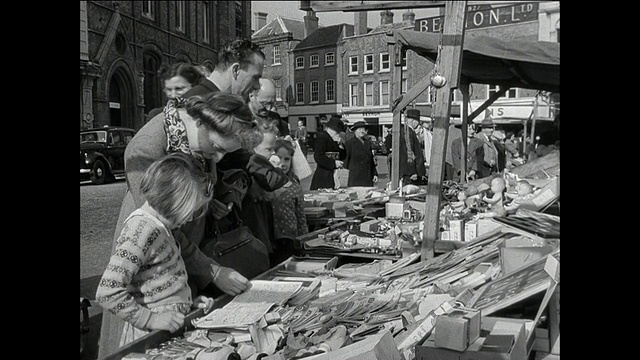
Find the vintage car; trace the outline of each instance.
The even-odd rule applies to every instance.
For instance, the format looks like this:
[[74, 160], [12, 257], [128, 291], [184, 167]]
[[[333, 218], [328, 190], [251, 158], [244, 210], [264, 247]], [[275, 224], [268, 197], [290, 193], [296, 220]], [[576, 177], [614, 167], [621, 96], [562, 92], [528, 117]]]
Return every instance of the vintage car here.
[[90, 180], [95, 184], [102, 184], [110, 182], [116, 179], [116, 176], [124, 174], [124, 153], [126, 147], [137, 131], [129, 128], [105, 126], [106, 127], [80, 130], [80, 180]]

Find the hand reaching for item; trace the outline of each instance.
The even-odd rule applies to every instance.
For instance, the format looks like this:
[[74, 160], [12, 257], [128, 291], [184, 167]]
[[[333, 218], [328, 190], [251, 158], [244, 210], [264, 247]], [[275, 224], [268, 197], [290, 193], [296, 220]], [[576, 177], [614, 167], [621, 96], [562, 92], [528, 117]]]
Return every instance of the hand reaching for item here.
[[248, 279], [233, 269], [231, 268], [217, 265], [213, 265], [214, 274], [213, 279], [214, 284], [221, 290], [226, 293], [233, 296], [241, 293], [250, 288], [251, 284]]
[[344, 162], [340, 160], [335, 160], [336, 169], [337, 168], [343, 168]]

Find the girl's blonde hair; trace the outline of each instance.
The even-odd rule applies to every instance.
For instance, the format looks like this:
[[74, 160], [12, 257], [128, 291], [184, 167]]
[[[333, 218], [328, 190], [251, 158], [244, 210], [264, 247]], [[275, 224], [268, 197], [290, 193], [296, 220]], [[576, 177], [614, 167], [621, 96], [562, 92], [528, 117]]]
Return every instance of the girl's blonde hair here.
[[152, 208], [175, 226], [180, 226], [189, 220], [193, 215], [195, 219], [198, 212], [200, 216], [206, 212], [209, 203], [213, 196], [213, 181], [210, 175], [203, 171], [192, 156], [179, 152], [167, 155], [152, 163], [143, 175], [140, 188], [142, 195]]

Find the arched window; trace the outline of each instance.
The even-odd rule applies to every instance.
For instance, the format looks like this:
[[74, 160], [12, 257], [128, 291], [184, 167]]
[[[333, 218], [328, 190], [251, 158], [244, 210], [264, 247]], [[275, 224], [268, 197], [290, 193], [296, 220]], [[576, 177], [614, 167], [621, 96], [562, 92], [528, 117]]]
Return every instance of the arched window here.
[[161, 106], [162, 98], [160, 82], [158, 71], [160, 64], [159, 57], [150, 52], [145, 52], [143, 55], [144, 88], [145, 113], [148, 113], [152, 109]]

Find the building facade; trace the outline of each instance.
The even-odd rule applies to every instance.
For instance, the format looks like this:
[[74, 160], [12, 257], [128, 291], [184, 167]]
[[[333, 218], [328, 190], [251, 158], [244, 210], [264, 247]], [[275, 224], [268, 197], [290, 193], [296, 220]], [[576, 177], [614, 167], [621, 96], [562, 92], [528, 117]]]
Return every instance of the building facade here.
[[[392, 114], [390, 110], [390, 103], [394, 102], [391, 96], [391, 87], [396, 85], [393, 81], [393, 60], [388, 51], [388, 37], [387, 32], [394, 30], [413, 30], [415, 14], [411, 11], [404, 12], [402, 22], [393, 22], [394, 14], [390, 11], [381, 11], [380, 25], [369, 32], [345, 38], [343, 46], [344, 52], [343, 61], [344, 75], [342, 79], [343, 85], [342, 110], [343, 120], [350, 124], [360, 121], [364, 121], [369, 125], [368, 134], [383, 138], [385, 127], [392, 125]], [[403, 55], [401, 94], [406, 93], [413, 85], [426, 76], [433, 68], [433, 64], [427, 59], [408, 50]], [[422, 93], [415, 102], [429, 102], [429, 93]]]
[[342, 115], [342, 100], [343, 58], [342, 39], [353, 35], [354, 26], [349, 24], [339, 24], [318, 29], [299, 43], [293, 50], [293, 88], [289, 109], [289, 122], [293, 130], [297, 125], [298, 121], [302, 119], [311, 135], [321, 129], [320, 118], [328, 119], [333, 115]]
[[[365, 34], [356, 34], [345, 37], [342, 45], [344, 55], [342, 83], [343, 93], [341, 110], [345, 121], [352, 124], [356, 121], [364, 121], [370, 124], [369, 133], [382, 138], [393, 122], [389, 104], [395, 99], [390, 99], [390, 84], [395, 84], [392, 74], [394, 65], [388, 55], [387, 30], [410, 29], [418, 31], [441, 32], [444, 18], [444, 14], [422, 19], [415, 19], [414, 13], [409, 10], [403, 14], [402, 21], [394, 22], [392, 12], [382, 10], [380, 26]], [[515, 5], [477, 5], [468, 7], [465, 37], [471, 37], [481, 35], [510, 39], [534, 41], [559, 41], [559, 1], [548, 2], [525, 2]], [[559, 94], [541, 94], [535, 89], [517, 89], [513, 88], [486, 110], [485, 114], [494, 118], [527, 118], [531, 115], [541, 119], [552, 119], [559, 110]], [[434, 66], [428, 59], [408, 50], [403, 59], [401, 93], [405, 93], [425, 77], [429, 76]], [[470, 84], [470, 112], [486, 101], [492, 93], [498, 91], [498, 87], [481, 84]], [[418, 97], [410, 107], [418, 108], [423, 116], [429, 116], [431, 112], [432, 91], [430, 87]], [[452, 116], [460, 116], [460, 107], [462, 103], [462, 94], [456, 89], [453, 94], [452, 109]], [[356, 29], [358, 25], [356, 17]]]
[[204, 65], [211, 69], [216, 65], [218, 49], [229, 41], [238, 38], [251, 38], [251, 5], [249, 1], [80, 1], [81, 12], [80, 69], [81, 81], [80, 128], [98, 127], [108, 125], [129, 127], [137, 130], [144, 125], [146, 112], [161, 105], [164, 101], [161, 82], [157, 73], [161, 65], [185, 62]]
[[[265, 55], [265, 66], [262, 77], [270, 79], [274, 82], [276, 89], [276, 110], [282, 118], [288, 121], [289, 113], [289, 107], [293, 98], [293, 73], [294, 69], [293, 60], [293, 49], [305, 38], [305, 34], [313, 32], [307, 27], [314, 24], [305, 24], [304, 22], [285, 18], [278, 15], [270, 22], [266, 23], [267, 13], [256, 13], [257, 23], [262, 24], [264, 18], [264, 25], [257, 29], [252, 36], [252, 41], [262, 48]], [[316, 26], [313, 30], [317, 29], [317, 22]]]

